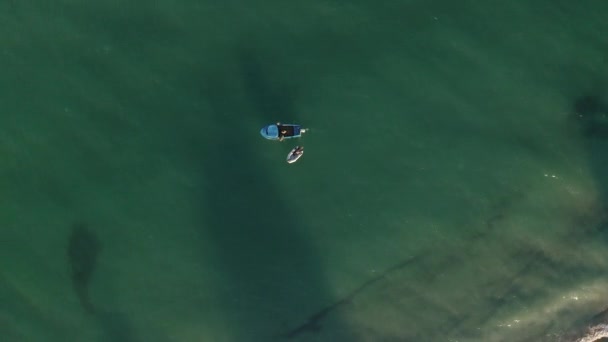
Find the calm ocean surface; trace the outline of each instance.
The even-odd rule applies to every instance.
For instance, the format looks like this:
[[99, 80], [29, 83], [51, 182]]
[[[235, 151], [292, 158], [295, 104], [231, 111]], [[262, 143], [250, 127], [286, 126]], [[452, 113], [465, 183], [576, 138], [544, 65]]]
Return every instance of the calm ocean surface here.
[[[575, 341], [589, 334], [587, 328], [608, 322], [608, 140], [608, 0], [469, 1], [256, 1], [105, 1], [1, 1], [0, 7], [0, 340], [9, 342], [50, 341], [132, 342], [257, 341], [425, 341], [494, 342]], [[260, 137], [260, 127], [278, 121], [300, 123], [311, 130], [302, 139], [271, 142]], [[306, 147], [306, 153], [295, 165], [284, 162], [287, 152], [298, 143]]]

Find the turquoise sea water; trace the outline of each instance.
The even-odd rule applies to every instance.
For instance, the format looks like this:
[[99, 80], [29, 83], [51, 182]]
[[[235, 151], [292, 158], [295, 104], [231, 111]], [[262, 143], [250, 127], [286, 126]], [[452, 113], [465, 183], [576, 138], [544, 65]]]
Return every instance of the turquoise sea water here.
[[[0, 174], [0, 337], [4, 341], [573, 341], [585, 335], [587, 327], [608, 322], [608, 199], [608, 20], [607, 1], [543, 1], [264, 2], [110, 1], [93, 3], [62, 0], [0, 3]], [[270, 142], [259, 136], [260, 127], [276, 121], [301, 123], [311, 131], [298, 141]], [[304, 144], [307, 153], [293, 166], [284, 161], [294, 144]]]

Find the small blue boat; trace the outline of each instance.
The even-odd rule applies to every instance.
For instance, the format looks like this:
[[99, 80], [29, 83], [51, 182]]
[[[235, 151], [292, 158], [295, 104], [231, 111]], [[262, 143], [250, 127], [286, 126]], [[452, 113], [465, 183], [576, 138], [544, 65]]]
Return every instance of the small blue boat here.
[[284, 124], [279, 123], [275, 124], [268, 125], [262, 128], [260, 132], [263, 137], [270, 140], [279, 140], [302, 137], [300, 136], [307, 131], [303, 128], [301, 128], [301, 125], [295, 124]]

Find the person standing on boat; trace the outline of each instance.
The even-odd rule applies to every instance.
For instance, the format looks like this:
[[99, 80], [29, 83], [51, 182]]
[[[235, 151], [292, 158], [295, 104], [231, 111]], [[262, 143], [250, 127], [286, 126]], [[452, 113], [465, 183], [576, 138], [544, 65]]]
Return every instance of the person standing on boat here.
[[281, 126], [280, 122], [277, 122], [277, 127], [279, 130], [279, 141], [283, 141], [283, 140], [287, 133], [287, 130], [283, 129]]
[[279, 134], [279, 141], [282, 141], [287, 133], [287, 131], [285, 130], [281, 130]]

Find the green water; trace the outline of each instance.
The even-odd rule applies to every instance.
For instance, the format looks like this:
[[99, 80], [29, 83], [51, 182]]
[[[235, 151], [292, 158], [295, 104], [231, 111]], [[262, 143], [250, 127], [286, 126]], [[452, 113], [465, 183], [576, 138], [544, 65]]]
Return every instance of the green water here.
[[[178, 1], [82, 2], [63, 0], [0, 3], [0, 190], [0, 341], [456, 341], [575, 341], [590, 324], [607, 323], [608, 291], [608, 199], [608, 113], [608, 3], [600, 0], [545, 1], [261, 2], [257, 3]], [[311, 131], [298, 141], [270, 142], [259, 136], [260, 127], [276, 121], [301, 123]], [[293, 166], [284, 161], [294, 144], [304, 144], [307, 153]]]

